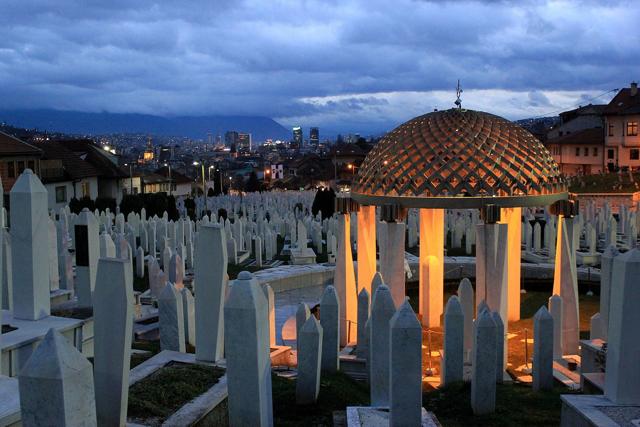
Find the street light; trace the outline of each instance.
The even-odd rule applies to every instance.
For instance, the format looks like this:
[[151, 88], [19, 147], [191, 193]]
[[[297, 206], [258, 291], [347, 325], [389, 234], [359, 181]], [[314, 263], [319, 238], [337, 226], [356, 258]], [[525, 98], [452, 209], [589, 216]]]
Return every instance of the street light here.
[[124, 166], [129, 166], [130, 176], [130, 189], [132, 195], [133, 193], [133, 183], [132, 170], [133, 164], [129, 163], [125, 163]]
[[193, 165], [196, 166], [200, 165], [201, 166], [202, 180], [203, 189], [205, 204], [205, 211], [209, 210], [208, 209], [207, 196], [205, 180], [205, 169], [204, 161], [199, 162], [194, 160]]
[[171, 168], [170, 164], [166, 163], [163, 164], [165, 165], [163, 166], [168, 167], [169, 189], [169, 195], [173, 194], [172, 193], [172, 181]]

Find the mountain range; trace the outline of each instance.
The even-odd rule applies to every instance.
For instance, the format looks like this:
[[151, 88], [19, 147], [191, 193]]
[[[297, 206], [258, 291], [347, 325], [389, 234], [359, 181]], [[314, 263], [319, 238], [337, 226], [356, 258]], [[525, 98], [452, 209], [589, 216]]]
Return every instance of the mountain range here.
[[202, 116], [178, 116], [166, 117], [146, 114], [126, 113], [112, 113], [106, 112], [94, 113], [45, 109], [35, 110], [0, 110], [0, 122], [5, 122], [15, 126], [70, 134], [87, 135], [100, 135], [120, 133], [139, 134], [147, 134], [166, 136], [186, 137], [206, 140], [208, 134], [224, 136], [226, 131], [233, 130], [252, 134], [252, 139], [257, 142], [269, 139], [290, 139], [291, 135], [290, 131], [269, 117], [259, 116], [222, 116], [218, 115]]

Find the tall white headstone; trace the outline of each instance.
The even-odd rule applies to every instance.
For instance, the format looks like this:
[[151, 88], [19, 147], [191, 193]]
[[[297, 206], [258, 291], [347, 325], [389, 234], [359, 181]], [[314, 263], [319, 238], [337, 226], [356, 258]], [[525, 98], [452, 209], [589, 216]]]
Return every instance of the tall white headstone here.
[[358, 296], [357, 341], [356, 353], [357, 357], [365, 359], [367, 358], [368, 345], [365, 344], [368, 340], [365, 329], [366, 323], [369, 317], [369, 311], [370, 297], [366, 287], [363, 286]]
[[542, 306], [538, 311], [534, 317], [534, 339], [533, 362], [532, 374], [533, 378], [533, 390], [543, 390], [552, 389], [554, 380], [553, 375], [553, 340], [554, 320], [549, 313], [546, 307]]
[[609, 326], [604, 394], [609, 399], [618, 405], [640, 405], [640, 364], [637, 359], [640, 354], [640, 311], [637, 306], [640, 299], [640, 286], [638, 286], [638, 277], [640, 277], [640, 250], [636, 248], [616, 257], [613, 263], [612, 285], [610, 300]]
[[299, 405], [311, 404], [317, 401], [320, 386], [321, 360], [323, 332], [322, 326], [314, 316], [310, 316], [299, 331], [298, 342], [298, 374], [296, 384], [296, 403]]
[[459, 296], [450, 296], [445, 309], [444, 320], [444, 350], [442, 367], [441, 369], [442, 383], [446, 385], [463, 380], [464, 350], [465, 314], [459, 300]]
[[478, 415], [492, 413], [495, 409], [496, 387], [496, 326], [491, 314], [488, 310], [484, 310], [479, 313], [475, 323], [474, 348], [473, 354], [474, 358], [472, 366], [471, 397], [471, 406], [474, 414]]
[[457, 293], [464, 316], [464, 350], [465, 358], [469, 358], [473, 343], [473, 326], [475, 306], [475, 302], [474, 291], [471, 283], [468, 278], [463, 278], [459, 285]]
[[229, 425], [246, 426], [272, 426], [273, 422], [268, 318], [267, 300], [252, 274], [242, 271], [231, 288], [224, 307], [225, 349], [227, 365]]
[[134, 304], [133, 285], [128, 270], [127, 261], [113, 258], [101, 258], [98, 264], [96, 286], [94, 294], [94, 373], [98, 426], [104, 426], [125, 425], [127, 413], [133, 318], [134, 314], [133, 309]]
[[76, 290], [78, 298], [78, 302], [80, 306], [91, 306], [93, 294], [95, 287], [98, 260], [100, 251], [99, 238], [99, 225], [94, 215], [86, 208], [82, 210], [75, 223], [76, 275]]
[[309, 308], [307, 304], [301, 301], [298, 306], [296, 313], [296, 339], [298, 339], [301, 330], [303, 326], [311, 315]]
[[390, 330], [389, 323], [396, 311], [393, 299], [389, 288], [384, 284], [377, 287], [376, 292], [373, 297], [371, 312], [371, 331], [369, 343], [370, 347], [370, 380], [369, 378], [370, 386], [371, 406], [389, 406], [389, 390], [390, 386], [389, 382], [390, 356]]
[[390, 386], [389, 397], [390, 405], [390, 426], [420, 426], [422, 417], [422, 328], [407, 299], [390, 320], [390, 375], [389, 380]]
[[195, 293], [196, 339], [197, 344], [196, 351], [196, 359], [204, 361], [214, 362], [222, 358], [224, 354], [224, 317], [223, 308], [227, 286], [228, 277], [227, 272], [227, 244], [224, 229], [218, 224], [209, 224], [200, 227], [196, 244], [196, 263], [194, 273], [194, 278], [197, 288]]
[[168, 282], [158, 298], [159, 334], [160, 332], [160, 346], [161, 350], [170, 350], [180, 352], [186, 352], [184, 329], [184, 319], [182, 299], [180, 294], [173, 284]]
[[339, 300], [335, 288], [329, 284], [325, 289], [320, 302], [320, 322], [323, 329], [322, 354], [322, 362], [321, 367], [324, 372], [334, 373], [338, 371], [339, 367], [339, 339], [340, 335], [339, 308]]
[[610, 307], [610, 298], [613, 270], [613, 260], [620, 254], [614, 245], [609, 245], [601, 255], [600, 295], [600, 309], [599, 311], [601, 315], [603, 328], [602, 333], [602, 339], [607, 341]]
[[562, 325], [563, 307], [562, 308], [563, 303], [562, 298], [556, 294], [549, 298], [548, 309], [553, 319], [553, 359], [561, 359], [563, 356]]
[[12, 251], [12, 265], [13, 283], [17, 285], [13, 286], [13, 314], [15, 318], [27, 320], [37, 320], [50, 315], [50, 306], [48, 253], [49, 243], [47, 204], [47, 191], [38, 178], [30, 169], [26, 169], [19, 177], [10, 191]]

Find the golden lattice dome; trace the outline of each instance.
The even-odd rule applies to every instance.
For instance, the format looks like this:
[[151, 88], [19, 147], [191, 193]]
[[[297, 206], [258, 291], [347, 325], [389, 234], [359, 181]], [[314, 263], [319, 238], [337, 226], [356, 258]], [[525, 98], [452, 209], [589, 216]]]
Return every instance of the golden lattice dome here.
[[360, 167], [351, 189], [351, 196], [360, 204], [399, 204], [406, 207], [470, 208], [493, 204], [505, 207], [526, 206], [543, 206], [568, 197], [566, 183], [560, 173], [558, 166], [546, 148], [530, 133], [518, 125], [503, 118], [483, 112], [463, 109], [449, 109], [419, 116], [399, 126], [385, 136], [369, 153]]

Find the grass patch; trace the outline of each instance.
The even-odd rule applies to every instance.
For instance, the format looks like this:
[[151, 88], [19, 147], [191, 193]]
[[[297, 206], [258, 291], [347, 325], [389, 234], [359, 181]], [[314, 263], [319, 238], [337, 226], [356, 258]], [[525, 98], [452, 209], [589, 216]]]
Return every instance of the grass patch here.
[[478, 416], [474, 415], [470, 405], [470, 383], [458, 383], [423, 394], [423, 405], [426, 409], [435, 413], [439, 421], [444, 427], [473, 426], [560, 426], [561, 401], [559, 395], [570, 393], [565, 387], [556, 387], [552, 390], [535, 392], [530, 386], [517, 384], [507, 385], [497, 384], [496, 405], [496, 410], [493, 414]]
[[69, 308], [64, 308], [60, 309], [52, 310], [51, 315], [53, 316], [85, 320], [93, 316], [93, 307], [71, 307]]
[[134, 384], [129, 390], [128, 413], [129, 418], [140, 420], [151, 420], [152, 424], [160, 424], [169, 416], [182, 406], [211, 388], [226, 373], [223, 369], [210, 366], [176, 363], [163, 367], [148, 377]]
[[323, 374], [322, 376], [318, 401], [315, 405], [299, 406], [295, 404], [296, 381], [279, 377], [274, 375], [272, 380], [274, 425], [281, 426], [333, 426], [333, 411], [346, 410], [346, 406], [365, 406], [369, 404], [369, 392], [365, 386], [356, 382], [344, 374], [338, 373], [333, 375]]

